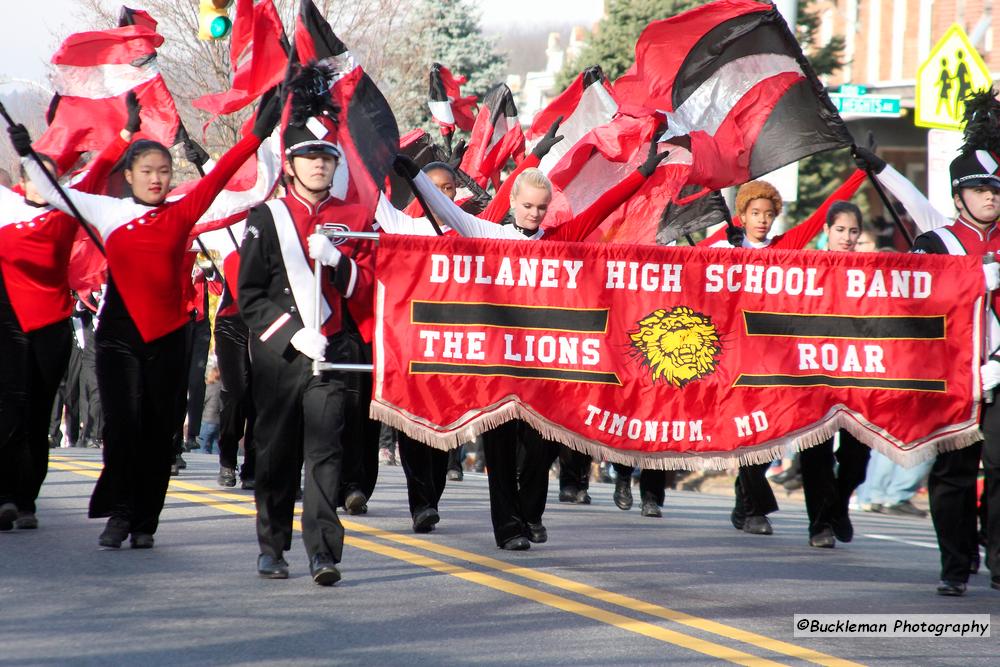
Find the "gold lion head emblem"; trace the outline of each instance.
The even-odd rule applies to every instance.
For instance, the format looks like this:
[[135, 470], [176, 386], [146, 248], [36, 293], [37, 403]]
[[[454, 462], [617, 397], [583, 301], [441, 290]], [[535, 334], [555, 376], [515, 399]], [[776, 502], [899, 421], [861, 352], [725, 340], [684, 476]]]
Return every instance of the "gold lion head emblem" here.
[[658, 309], [638, 322], [638, 329], [629, 333], [636, 356], [642, 357], [642, 363], [651, 369], [653, 383], [663, 379], [679, 388], [692, 381], [705, 377], [716, 369], [721, 348], [718, 333], [710, 318], [685, 306], [678, 306], [670, 310]]

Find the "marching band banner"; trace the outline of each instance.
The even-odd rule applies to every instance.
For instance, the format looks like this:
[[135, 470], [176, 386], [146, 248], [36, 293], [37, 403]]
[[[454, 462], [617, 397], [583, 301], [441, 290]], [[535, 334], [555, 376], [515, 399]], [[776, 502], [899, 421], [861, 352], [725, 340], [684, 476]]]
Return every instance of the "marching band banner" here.
[[373, 417], [435, 448], [450, 449], [505, 421], [521, 418], [547, 438], [607, 460], [656, 468], [719, 468], [764, 461], [820, 443], [842, 429], [898, 462], [910, 465], [982, 439], [978, 428], [984, 284], [979, 257], [507, 241], [382, 235], [378, 252]]

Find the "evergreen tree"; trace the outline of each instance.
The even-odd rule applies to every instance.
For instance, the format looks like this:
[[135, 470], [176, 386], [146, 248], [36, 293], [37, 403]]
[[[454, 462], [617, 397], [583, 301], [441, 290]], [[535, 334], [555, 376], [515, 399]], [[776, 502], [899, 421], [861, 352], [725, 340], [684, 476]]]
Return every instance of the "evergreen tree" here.
[[624, 74], [634, 61], [636, 43], [641, 33], [650, 22], [670, 17], [700, 4], [697, 0], [610, 0], [607, 4], [606, 16], [602, 19], [578, 58], [571, 62], [567, 62], [557, 78], [556, 90], [564, 90], [583, 69], [593, 65], [600, 65], [608, 78], [613, 80]]
[[432, 62], [439, 62], [457, 75], [467, 76], [469, 82], [462, 87], [463, 94], [476, 94], [481, 99], [485, 92], [494, 85], [505, 81], [506, 57], [497, 50], [495, 39], [484, 36], [480, 26], [480, 13], [473, 0], [421, 0], [411, 15], [399, 52], [406, 59], [414, 63], [413, 67], [387, 74], [386, 79], [393, 92], [394, 108], [402, 132], [418, 126], [430, 131], [437, 126], [431, 122], [427, 104], [428, 76]]

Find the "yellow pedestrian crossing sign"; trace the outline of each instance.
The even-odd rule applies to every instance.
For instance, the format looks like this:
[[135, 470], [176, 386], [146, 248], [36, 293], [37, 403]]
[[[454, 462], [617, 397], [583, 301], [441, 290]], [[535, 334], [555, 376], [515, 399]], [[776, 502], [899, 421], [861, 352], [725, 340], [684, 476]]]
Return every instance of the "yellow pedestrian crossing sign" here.
[[961, 130], [964, 125], [964, 100], [972, 93], [992, 86], [992, 79], [989, 70], [961, 27], [954, 23], [932, 49], [928, 57], [917, 69], [915, 92], [915, 126], [956, 130]]

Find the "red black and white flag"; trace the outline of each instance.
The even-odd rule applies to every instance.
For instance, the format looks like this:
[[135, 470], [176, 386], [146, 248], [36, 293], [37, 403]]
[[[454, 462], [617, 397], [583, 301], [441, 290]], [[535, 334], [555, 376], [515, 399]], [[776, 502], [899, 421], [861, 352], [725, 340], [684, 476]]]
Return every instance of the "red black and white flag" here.
[[636, 44], [636, 62], [614, 85], [625, 113], [658, 111], [666, 115], [669, 128], [660, 140], [688, 135], [693, 159], [692, 181], [713, 189], [742, 183], [815, 153], [852, 144], [852, 138], [784, 20], [773, 5], [746, 0], [719, 0], [667, 19], [653, 22], [644, 30]]
[[501, 170], [510, 158], [514, 158], [517, 162], [523, 158], [525, 149], [525, 137], [520, 125], [513, 96], [507, 85], [501, 83], [489, 90], [482, 101], [461, 166], [461, 169], [482, 186], [493, 180], [495, 185]]
[[565, 138], [552, 147], [538, 167], [547, 175], [564, 155], [591, 130], [611, 122], [618, 110], [618, 103], [612, 86], [599, 66], [592, 66], [581, 72], [569, 86], [543, 109], [536, 114], [530, 127], [526, 133], [528, 139], [534, 141], [540, 139], [557, 119], [562, 118], [558, 133]]
[[[346, 177], [348, 190], [345, 200], [362, 206], [373, 214], [380, 191], [385, 187], [386, 177], [393, 172], [392, 165], [399, 148], [399, 132], [394, 115], [382, 93], [338, 37], [311, 0], [302, 0], [296, 20], [294, 44], [295, 50], [294, 57], [298, 63], [318, 63], [330, 68], [334, 74], [330, 90], [333, 99], [339, 106], [339, 127], [334, 138], [328, 139], [338, 144], [343, 156], [334, 181], [335, 191]], [[334, 136], [332, 124], [326, 123], [328, 137]]]
[[222, 93], [205, 95], [194, 100], [192, 105], [209, 112], [215, 116], [233, 113], [251, 104], [269, 90], [281, 82], [287, 67], [287, 46], [282, 24], [272, 0], [238, 0], [230, 47], [230, 60], [233, 73], [231, 89]]
[[155, 32], [157, 31], [158, 22], [146, 11], [131, 8], [123, 6], [119, 16], [118, 26], [122, 27], [130, 25], [137, 25], [146, 27]]
[[50, 60], [53, 65], [52, 84], [57, 94], [49, 108], [49, 126], [34, 144], [35, 149], [52, 157], [62, 171], [72, 166], [83, 152], [99, 150], [112, 141], [125, 125], [127, 117], [125, 96], [134, 90], [142, 107], [142, 128], [137, 137], [153, 139], [169, 146], [175, 143], [180, 121], [174, 102], [159, 69], [156, 50], [165, 39], [149, 27], [147, 20], [135, 24], [102, 31], [74, 33], [65, 40]]
[[[593, 129], [571, 147], [549, 173], [553, 188], [553, 196], [546, 219], [546, 227], [556, 226], [578, 215], [608, 190], [629, 176], [647, 157], [650, 141], [656, 140], [662, 118], [657, 114], [638, 117], [621, 115], [609, 122]], [[679, 142], [659, 144], [657, 151], [670, 150], [670, 154], [631, 198], [611, 213], [588, 240], [598, 241], [653, 244], [655, 240], [658, 220], [663, 210], [689, 178], [692, 158], [690, 152]]]
[[456, 128], [463, 131], [471, 131], [474, 125], [477, 99], [475, 95], [462, 96], [460, 86], [468, 82], [465, 76], [456, 76], [447, 68], [438, 63], [434, 63], [429, 76], [429, 107], [433, 120], [440, 126], [442, 135], [452, 134]]

